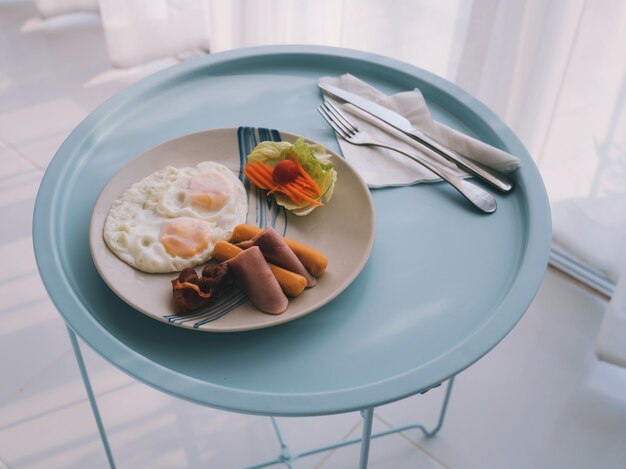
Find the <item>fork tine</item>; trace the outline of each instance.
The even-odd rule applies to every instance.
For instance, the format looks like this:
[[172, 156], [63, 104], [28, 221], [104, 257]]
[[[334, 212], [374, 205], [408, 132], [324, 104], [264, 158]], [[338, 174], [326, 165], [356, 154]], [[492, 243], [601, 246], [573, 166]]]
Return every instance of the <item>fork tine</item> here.
[[345, 125], [342, 121], [336, 114], [331, 107], [328, 106], [328, 102], [325, 100], [321, 107], [322, 107], [325, 113], [335, 124], [337, 126], [341, 128], [346, 136], [350, 136], [354, 133], [349, 126]]
[[347, 136], [346, 131], [337, 125], [334, 121], [334, 119], [330, 116], [328, 112], [323, 106], [319, 106], [317, 109], [324, 119], [334, 130], [337, 133], [343, 138], [347, 138]]
[[336, 125], [340, 126], [348, 135], [353, 135], [355, 132], [349, 122], [346, 125], [346, 121], [339, 116], [335, 109], [329, 105], [330, 103], [326, 100], [323, 105], [323, 106], [328, 116], [334, 121]]
[[344, 113], [342, 113], [340, 109], [330, 101], [324, 101], [330, 109], [335, 115], [350, 131], [350, 133], [355, 133], [359, 130], [357, 126], [352, 123]]

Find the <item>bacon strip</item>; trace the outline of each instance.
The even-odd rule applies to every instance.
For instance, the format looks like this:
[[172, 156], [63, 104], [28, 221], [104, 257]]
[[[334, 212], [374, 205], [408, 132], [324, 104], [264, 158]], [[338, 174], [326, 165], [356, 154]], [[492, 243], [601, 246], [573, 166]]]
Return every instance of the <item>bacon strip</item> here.
[[201, 276], [198, 276], [194, 269], [183, 269], [177, 278], [171, 281], [173, 294], [174, 306], [176, 313], [182, 315], [187, 314], [199, 308], [204, 307], [209, 305], [226, 290], [229, 286], [233, 284], [234, 279], [231, 271], [226, 263], [220, 264], [208, 264], [202, 271]]
[[180, 282], [176, 281], [176, 282], [173, 286], [174, 289], [181, 289], [190, 288], [194, 290], [200, 297], [205, 298], [209, 298], [213, 295], [202, 292], [198, 285], [193, 284], [189, 282]]

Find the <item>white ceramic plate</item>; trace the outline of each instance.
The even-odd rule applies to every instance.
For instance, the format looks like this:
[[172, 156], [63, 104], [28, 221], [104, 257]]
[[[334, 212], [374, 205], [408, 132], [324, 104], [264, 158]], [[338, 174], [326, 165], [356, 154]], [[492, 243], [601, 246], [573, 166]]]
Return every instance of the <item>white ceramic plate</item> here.
[[339, 156], [331, 152], [333, 163], [338, 175], [334, 195], [328, 204], [303, 217], [296, 216], [275, 205], [272, 198], [267, 200], [255, 187], [248, 187], [248, 214], [246, 222], [260, 226], [273, 226], [279, 233], [309, 245], [325, 253], [328, 259], [328, 270], [319, 278], [316, 286], [303, 292], [299, 297], [290, 299], [288, 309], [280, 315], [271, 315], [260, 312], [250, 304], [243, 293], [235, 291], [221, 299], [207, 311], [186, 316], [175, 316], [170, 282], [177, 274], [148, 274], [135, 269], [118, 259], [107, 247], [102, 236], [105, 219], [112, 203], [134, 183], [169, 164], [176, 167], [194, 166], [202, 161], [215, 161], [226, 166], [239, 176], [246, 156], [259, 140], [279, 140], [294, 141], [298, 136], [264, 129], [234, 128], [210, 130], [184, 136], [153, 148], [129, 162], [105, 186], [94, 207], [90, 224], [90, 247], [92, 256], [99, 273], [112, 290], [129, 305], [151, 317], [174, 325], [205, 331], [240, 331], [269, 327], [302, 317], [329, 302], [344, 290], [360, 272], [368, 258], [373, 244], [375, 229], [374, 209], [370, 193], [360, 176]]

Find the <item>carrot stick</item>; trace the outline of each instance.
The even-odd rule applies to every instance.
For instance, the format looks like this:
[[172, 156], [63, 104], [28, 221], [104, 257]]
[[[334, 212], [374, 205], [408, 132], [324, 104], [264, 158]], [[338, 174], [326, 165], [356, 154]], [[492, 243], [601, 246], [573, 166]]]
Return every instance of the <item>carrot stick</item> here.
[[285, 186], [283, 186], [280, 191], [280, 192], [284, 194], [291, 199], [294, 203], [299, 204], [301, 203], [302, 199], [289, 188]]
[[262, 179], [271, 187], [273, 187], [277, 184], [273, 180], [273, 170], [262, 163], [253, 163], [253, 168], [256, 173], [260, 176], [262, 176]]
[[289, 156], [297, 165], [300, 173], [309, 184], [316, 191], [317, 195], [321, 195], [321, 189], [317, 184], [311, 177], [304, 169], [295, 157], [290, 151], [288, 154]]
[[301, 198], [288, 187], [284, 186], [281, 188], [281, 192], [288, 196], [290, 199], [296, 203], [301, 203]]
[[315, 188], [311, 187], [309, 183], [301, 176], [300, 175], [293, 181], [292, 182], [294, 183], [301, 187], [301, 188], [306, 189], [311, 192], [313, 196], [317, 196], [318, 195], [315, 190]]
[[268, 176], [272, 176], [273, 178], [273, 169], [263, 163], [262, 163], [258, 162], [260, 163], [255, 163], [256, 167], [265, 172]]
[[277, 185], [266, 193], [268, 194], [266, 195], [271, 195], [273, 193], [277, 191], [280, 192], [282, 190], [283, 186], [281, 185]]
[[291, 191], [285, 188], [281, 185], [277, 185], [270, 181], [267, 173], [264, 174], [262, 168], [257, 164], [247, 165], [244, 174], [258, 187], [265, 190], [270, 189], [267, 194], [269, 195], [275, 191], [283, 193], [296, 204], [301, 204], [301, 199]]
[[252, 183], [258, 187], [258, 188], [263, 189], [267, 189], [267, 188], [264, 183], [263, 183], [259, 180], [257, 176], [250, 171], [246, 170], [244, 173]]
[[323, 204], [317, 201], [318, 200], [313, 199], [305, 194], [306, 193], [302, 192], [298, 186], [292, 183], [290, 183], [286, 186], [288, 186], [290, 190], [291, 190], [303, 199], [313, 205], [320, 206]]
[[253, 184], [258, 187], [262, 189], [267, 189], [264, 185], [264, 184], [259, 181], [250, 171], [245, 170], [244, 173]]
[[[283, 193], [293, 201], [294, 203], [299, 204], [301, 201], [300, 197], [296, 194], [282, 185], [270, 184], [269, 178], [266, 171], [263, 175], [263, 170], [261, 164], [254, 164], [254, 166], [248, 165], [246, 168], [251, 175], [256, 178], [262, 181], [264, 185], [254, 184], [263, 189], [271, 189], [266, 193], [269, 195], [275, 192], [279, 192]], [[270, 187], [264, 187], [265, 184]]]
[[264, 187], [264, 189], [268, 189], [274, 186], [275, 185], [271, 179], [265, 174], [260, 171], [258, 167], [251, 165], [246, 166], [246, 168], [250, 173], [257, 177], [257, 179], [263, 182], [267, 187]]
[[295, 180], [295, 182], [305, 185], [309, 185], [307, 180], [303, 177], [300, 175], [298, 175]]
[[307, 195], [312, 198], [317, 198], [317, 194], [307, 185], [303, 185], [298, 183], [294, 183], [301, 191]]
[[295, 161], [301, 174], [292, 182], [285, 184], [276, 184], [273, 180], [273, 169], [261, 162], [251, 163], [247, 164], [244, 170], [244, 174], [258, 187], [265, 190], [268, 190], [267, 195], [277, 192], [284, 193], [294, 204], [300, 204], [303, 200], [313, 205], [320, 206], [324, 204], [314, 199], [320, 195], [321, 191], [319, 187], [290, 153], [290, 158]]

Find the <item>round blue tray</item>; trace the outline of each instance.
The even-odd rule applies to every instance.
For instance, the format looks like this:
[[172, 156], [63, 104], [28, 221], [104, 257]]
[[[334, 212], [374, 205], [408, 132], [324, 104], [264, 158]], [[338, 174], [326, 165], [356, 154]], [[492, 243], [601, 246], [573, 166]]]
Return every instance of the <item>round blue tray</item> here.
[[[42, 181], [35, 208], [33, 234], [37, 263], [48, 293], [70, 327], [99, 354], [135, 378], [168, 393], [209, 406], [247, 413], [278, 415], [315, 415], [355, 410], [397, 400], [432, 387], [472, 364], [496, 345], [522, 317], [540, 285], [547, 263], [551, 238], [549, 204], [540, 175], [523, 145], [492, 111], [454, 85], [416, 67], [384, 57], [351, 50], [323, 47], [282, 46], [243, 49], [203, 57], [162, 71], [122, 91], [95, 110], [72, 132], [54, 157]], [[517, 187], [508, 195], [497, 194], [499, 208], [493, 216], [480, 215], [444, 183], [372, 191], [377, 217], [376, 240], [368, 264], [348, 289], [328, 305], [297, 321], [264, 330], [224, 334], [201, 332], [166, 325], [132, 309], [110, 291], [94, 267], [87, 244], [90, 213], [103, 186], [125, 163], [153, 146], [188, 133], [214, 128], [246, 126], [273, 128], [308, 137], [339, 151], [334, 135], [315, 110], [322, 97], [316, 85], [319, 76], [351, 73], [388, 93], [420, 87], [436, 119], [518, 156], [523, 164], [513, 177]]]

